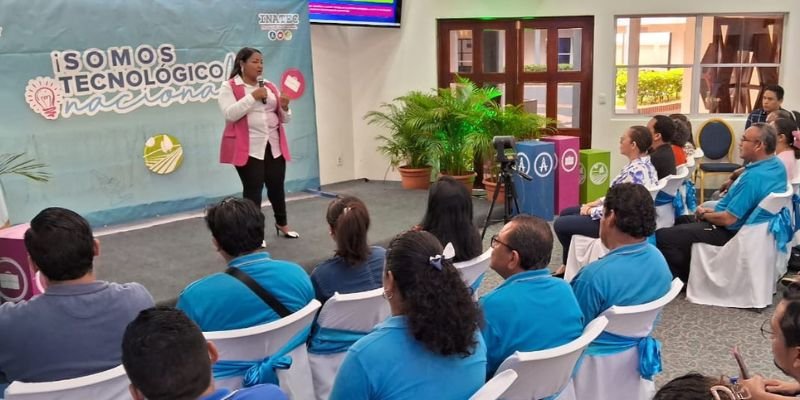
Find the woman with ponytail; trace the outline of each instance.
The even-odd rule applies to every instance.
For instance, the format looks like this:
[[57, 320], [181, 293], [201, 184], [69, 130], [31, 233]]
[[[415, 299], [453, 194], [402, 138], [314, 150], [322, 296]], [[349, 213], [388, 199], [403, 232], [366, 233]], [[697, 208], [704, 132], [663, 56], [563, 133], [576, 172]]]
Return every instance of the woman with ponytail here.
[[383, 280], [384, 296], [389, 303], [392, 315], [349, 349], [336, 378], [330, 400], [389, 399], [435, 399], [442, 400], [468, 398], [484, 384], [486, 365], [486, 347], [478, 330], [482, 320], [481, 312], [452, 262], [453, 248], [449, 244], [444, 250], [436, 237], [426, 231], [410, 231], [393, 238], [387, 250]]
[[[795, 172], [797, 159], [800, 159], [800, 150], [794, 145], [800, 145], [800, 132], [797, 132], [797, 126], [793, 119], [779, 118], [769, 123], [777, 130], [777, 140], [775, 154], [782, 162], [785, 166], [789, 182], [793, 181], [795, 177]], [[796, 134], [799, 140], [794, 139]]]
[[382, 284], [382, 274], [385, 255], [385, 250], [381, 246], [368, 246], [367, 233], [370, 222], [368, 211], [364, 203], [356, 197], [350, 196], [334, 199], [329, 205], [326, 217], [329, 228], [330, 234], [336, 243], [335, 255], [317, 266], [311, 275], [311, 279], [315, 289], [317, 299], [324, 303], [336, 292], [343, 293], [354, 293], [379, 288]]

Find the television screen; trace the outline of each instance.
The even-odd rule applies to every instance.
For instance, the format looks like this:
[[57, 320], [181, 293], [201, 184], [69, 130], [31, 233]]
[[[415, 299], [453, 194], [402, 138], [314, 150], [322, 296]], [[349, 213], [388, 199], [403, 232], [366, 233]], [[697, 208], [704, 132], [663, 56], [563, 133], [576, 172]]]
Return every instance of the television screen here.
[[310, 0], [309, 5], [310, 22], [315, 23], [376, 26], [400, 26], [401, 0], [354, 0], [348, 1], [326, 0]]

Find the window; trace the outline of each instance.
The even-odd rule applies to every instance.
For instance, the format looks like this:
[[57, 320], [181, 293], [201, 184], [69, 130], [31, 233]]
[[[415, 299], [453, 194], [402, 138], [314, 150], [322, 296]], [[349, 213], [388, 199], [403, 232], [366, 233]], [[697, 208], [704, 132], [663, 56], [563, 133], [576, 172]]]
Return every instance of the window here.
[[672, 113], [701, 114], [746, 114], [760, 106], [760, 92], [765, 85], [778, 83], [784, 15], [738, 15], [720, 16], [689, 15], [661, 17], [616, 17], [616, 48], [615, 111], [622, 114], [667, 114]]

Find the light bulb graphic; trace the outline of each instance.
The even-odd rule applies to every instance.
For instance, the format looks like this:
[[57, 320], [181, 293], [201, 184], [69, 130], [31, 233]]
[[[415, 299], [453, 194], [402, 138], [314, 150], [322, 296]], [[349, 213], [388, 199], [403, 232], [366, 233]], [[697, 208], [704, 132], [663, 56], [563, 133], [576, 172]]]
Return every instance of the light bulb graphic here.
[[38, 77], [29, 81], [26, 87], [25, 97], [28, 104], [33, 111], [41, 115], [47, 119], [54, 120], [59, 117], [62, 100], [61, 90], [56, 81], [51, 78], [45, 77]]

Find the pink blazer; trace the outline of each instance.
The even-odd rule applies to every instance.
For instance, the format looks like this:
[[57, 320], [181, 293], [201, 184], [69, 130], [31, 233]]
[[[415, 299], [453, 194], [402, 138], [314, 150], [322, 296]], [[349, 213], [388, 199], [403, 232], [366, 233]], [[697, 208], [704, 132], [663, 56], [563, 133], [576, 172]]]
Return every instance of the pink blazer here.
[[[247, 119], [247, 114], [237, 121], [233, 122], [227, 122], [222, 136], [220, 151], [220, 162], [237, 166], [243, 166], [247, 163], [249, 156], [249, 127]], [[285, 118], [285, 113], [278, 102], [275, 111], [281, 122], [278, 127], [279, 131], [279, 140], [281, 152], [286, 161], [291, 161], [288, 145], [285, 134], [285, 129], [283, 125]], [[229, 82], [232, 89], [234, 96], [237, 101], [244, 97], [245, 93], [243, 85], [235, 85], [233, 78]], [[274, 95], [278, 100], [280, 96], [277, 89], [271, 82], [266, 82], [266, 86]]]

